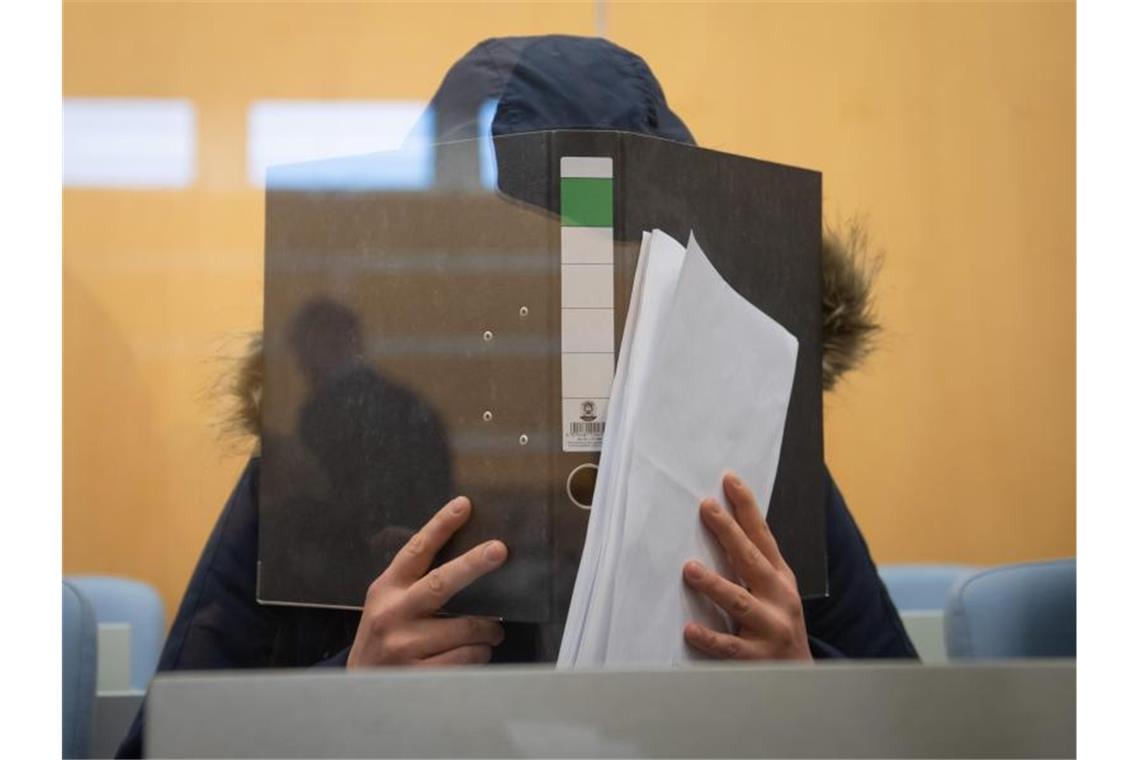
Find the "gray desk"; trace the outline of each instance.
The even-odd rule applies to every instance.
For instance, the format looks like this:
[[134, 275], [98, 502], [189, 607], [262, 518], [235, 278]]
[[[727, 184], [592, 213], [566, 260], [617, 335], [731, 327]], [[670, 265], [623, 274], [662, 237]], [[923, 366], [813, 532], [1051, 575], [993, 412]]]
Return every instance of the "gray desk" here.
[[120, 744], [124, 738], [145, 696], [145, 691], [130, 691], [97, 693], [93, 710], [89, 757], [94, 759], [103, 758], [113, 758]]
[[557, 672], [546, 668], [475, 668], [446, 671], [302, 672], [159, 676], [153, 684], [148, 705], [147, 748], [152, 755], [166, 757], [358, 757], [687, 756], [998, 757], [1075, 755], [1075, 665], [1072, 661], [944, 666], [869, 664], [736, 666], [710, 665], [678, 671]]

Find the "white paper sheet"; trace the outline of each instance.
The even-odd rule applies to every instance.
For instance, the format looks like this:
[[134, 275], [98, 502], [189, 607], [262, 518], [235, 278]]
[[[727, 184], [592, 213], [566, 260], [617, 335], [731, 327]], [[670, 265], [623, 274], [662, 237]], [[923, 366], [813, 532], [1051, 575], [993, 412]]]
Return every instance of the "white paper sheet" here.
[[727, 573], [721, 554], [699, 522], [698, 503], [707, 495], [723, 500], [721, 478], [728, 469], [736, 472], [754, 489], [765, 511], [775, 478], [798, 346], [794, 336], [734, 291], [719, 275], [691, 235], [687, 250], [658, 230], [644, 239], [612, 393], [610, 412], [587, 537], [559, 657], [559, 667], [613, 664], [674, 665], [696, 657], [683, 642], [684, 621], [694, 618], [725, 631], [727, 621], [717, 608], [685, 588], [680, 573], [685, 560], [696, 558]]
[[607, 514], [597, 565], [594, 596], [596, 601], [588, 606], [583, 623], [578, 657], [592, 662], [604, 656], [609, 627], [610, 604], [616, 579], [615, 569], [623, 549], [624, 511], [622, 507], [630, 470], [630, 451], [645, 388], [652, 365], [652, 358], [677, 285], [685, 254], [684, 248], [663, 232], [655, 229], [649, 240], [639, 298], [639, 304], [632, 331], [628, 333], [629, 340], [622, 380], [621, 420], [613, 438], [614, 455], [609, 462], [605, 496]]

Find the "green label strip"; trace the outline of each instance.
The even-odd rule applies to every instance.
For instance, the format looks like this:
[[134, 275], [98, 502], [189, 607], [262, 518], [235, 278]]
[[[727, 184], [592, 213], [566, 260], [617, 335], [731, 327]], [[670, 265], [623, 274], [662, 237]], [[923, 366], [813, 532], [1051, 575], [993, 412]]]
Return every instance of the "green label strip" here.
[[563, 177], [561, 181], [561, 220], [563, 226], [588, 227], [613, 227], [613, 178], [597, 178]]

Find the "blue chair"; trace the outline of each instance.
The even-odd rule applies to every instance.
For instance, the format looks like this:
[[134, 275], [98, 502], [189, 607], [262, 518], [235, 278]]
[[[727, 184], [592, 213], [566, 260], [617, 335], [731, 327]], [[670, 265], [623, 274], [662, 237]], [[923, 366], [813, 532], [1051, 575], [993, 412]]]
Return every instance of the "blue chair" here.
[[144, 691], [155, 672], [165, 636], [165, 613], [161, 598], [153, 587], [143, 582], [113, 576], [72, 576], [67, 579], [91, 602], [97, 623], [128, 623], [131, 627], [131, 688]]
[[880, 576], [899, 612], [943, 610], [946, 602], [948, 593], [960, 579], [976, 572], [977, 568], [965, 565], [949, 564], [900, 564], [880, 566], [879, 570]]
[[951, 659], [996, 658], [1076, 657], [1076, 559], [1061, 560], [1001, 566], [985, 570], [960, 580], [951, 591], [944, 621], [947, 650]]
[[62, 758], [87, 758], [90, 743], [92, 715], [94, 709], [97, 647], [95, 614], [91, 605], [76, 588], [64, 580], [62, 592]]

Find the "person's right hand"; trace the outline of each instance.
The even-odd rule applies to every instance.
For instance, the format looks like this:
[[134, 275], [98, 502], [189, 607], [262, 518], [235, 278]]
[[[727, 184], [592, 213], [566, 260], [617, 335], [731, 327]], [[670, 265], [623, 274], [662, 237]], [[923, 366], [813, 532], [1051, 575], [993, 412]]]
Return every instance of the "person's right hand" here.
[[504, 634], [501, 624], [493, 619], [477, 617], [436, 617], [435, 613], [456, 593], [485, 574], [501, 566], [507, 557], [507, 547], [502, 541], [492, 540], [475, 547], [459, 557], [429, 571], [437, 553], [470, 516], [471, 503], [460, 495], [437, 512], [422, 529], [408, 540], [385, 570], [369, 587], [362, 616], [347, 662], [349, 668], [389, 665], [439, 665], [486, 663], [490, 658], [492, 648], [502, 642]]

